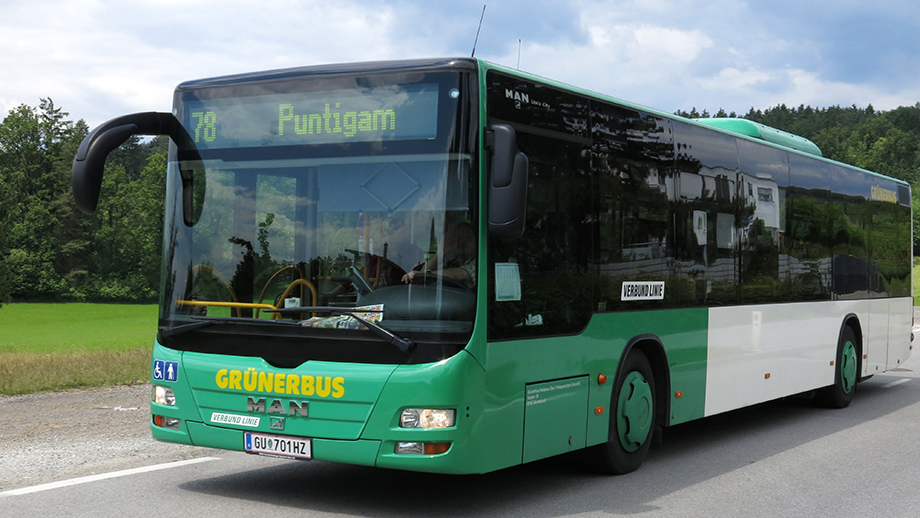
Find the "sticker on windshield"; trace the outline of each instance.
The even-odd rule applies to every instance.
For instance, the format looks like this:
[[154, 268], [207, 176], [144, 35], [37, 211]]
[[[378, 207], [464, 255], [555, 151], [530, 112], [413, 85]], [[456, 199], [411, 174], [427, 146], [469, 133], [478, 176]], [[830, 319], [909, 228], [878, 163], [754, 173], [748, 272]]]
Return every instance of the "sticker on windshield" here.
[[521, 287], [521, 281], [519, 267], [517, 263], [495, 263], [496, 293], [496, 302], [507, 301], [520, 301], [522, 292]]

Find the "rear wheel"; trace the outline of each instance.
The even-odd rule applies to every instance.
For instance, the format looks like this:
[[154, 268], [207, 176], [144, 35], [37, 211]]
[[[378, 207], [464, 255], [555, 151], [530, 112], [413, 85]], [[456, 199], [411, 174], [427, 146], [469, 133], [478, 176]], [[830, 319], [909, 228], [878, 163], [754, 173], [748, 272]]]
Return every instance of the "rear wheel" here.
[[615, 474], [625, 474], [636, 470], [644, 460], [651, 443], [655, 412], [655, 386], [653, 373], [647, 357], [640, 351], [636, 350], [630, 352], [618, 374], [611, 403], [611, 414], [610, 432], [607, 442], [594, 447], [595, 454], [603, 471]]
[[821, 395], [824, 404], [831, 408], [844, 408], [849, 405], [855, 392], [858, 378], [858, 351], [855, 333], [850, 327], [845, 327], [841, 336], [838, 345], [835, 363], [835, 379], [834, 384], [824, 388]]

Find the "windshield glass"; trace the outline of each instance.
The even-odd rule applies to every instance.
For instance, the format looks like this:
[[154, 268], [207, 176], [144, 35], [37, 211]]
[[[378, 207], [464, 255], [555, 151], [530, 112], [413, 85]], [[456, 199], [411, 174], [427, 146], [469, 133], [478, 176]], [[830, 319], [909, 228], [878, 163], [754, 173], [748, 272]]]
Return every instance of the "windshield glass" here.
[[251, 78], [239, 84], [201, 88], [178, 88], [175, 112], [197, 147], [196, 154], [172, 148], [169, 169], [164, 281], [160, 326], [160, 342], [178, 349], [269, 357], [286, 361], [325, 359], [345, 361], [407, 361], [400, 348], [385, 345], [387, 332], [413, 345], [409, 355], [425, 362], [452, 354], [469, 339], [475, 312], [477, 238], [469, 128], [467, 78], [456, 71], [353, 77], [292, 77], [264, 82]]

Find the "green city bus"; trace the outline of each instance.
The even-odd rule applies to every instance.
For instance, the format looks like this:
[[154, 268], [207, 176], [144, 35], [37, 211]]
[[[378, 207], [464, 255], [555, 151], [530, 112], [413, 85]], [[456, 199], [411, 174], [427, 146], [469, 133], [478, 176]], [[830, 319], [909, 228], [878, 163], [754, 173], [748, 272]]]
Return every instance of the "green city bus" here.
[[689, 120], [476, 59], [458, 58], [316, 66], [191, 81], [177, 86], [172, 113], [143, 113], [114, 118], [87, 135], [74, 161], [73, 188], [81, 210], [94, 211], [107, 154], [134, 134], [170, 136], [159, 325], [152, 355], [151, 431], [157, 440], [296, 459], [313, 459], [426, 472], [482, 473], [582, 449], [606, 472], [626, 473], [637, 469], [665, 427], [784, 397], [806, 393], [836, 409], [848, 406], [859, 381], [904, 363], [911, 351], [911, 194], [907, 183], [828, 160], [806, 139], [741, 119]]

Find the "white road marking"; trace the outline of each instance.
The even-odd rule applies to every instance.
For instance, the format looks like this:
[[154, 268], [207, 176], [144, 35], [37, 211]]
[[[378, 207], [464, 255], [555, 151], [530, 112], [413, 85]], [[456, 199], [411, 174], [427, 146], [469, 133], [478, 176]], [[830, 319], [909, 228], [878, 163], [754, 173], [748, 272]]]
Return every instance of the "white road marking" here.
[[216, 457], [203, 457], [199, 458], [155, 465], [83, 477], [22, 488], [0, 492], [0, 498], [28, 494], [53, 489], [125, 476], [185, 466], [219, 459]]
[[882, 386], [881, 388], [890, 388], [910, 381], [912, 379], [910, 378], [903, 378], [891, 382]]

